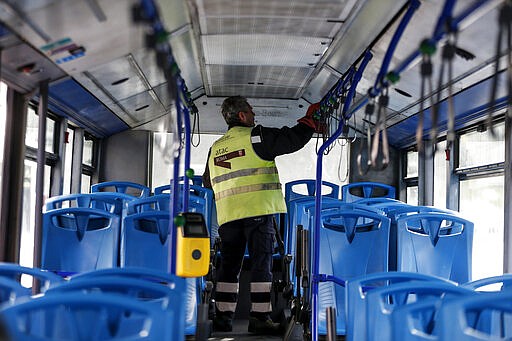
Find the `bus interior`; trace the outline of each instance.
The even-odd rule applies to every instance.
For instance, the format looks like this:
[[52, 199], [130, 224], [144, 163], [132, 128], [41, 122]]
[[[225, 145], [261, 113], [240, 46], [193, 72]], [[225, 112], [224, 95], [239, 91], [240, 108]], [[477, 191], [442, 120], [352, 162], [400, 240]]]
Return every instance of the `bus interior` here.
[[[319, 188], [324, 181], [341, 187], [357, 183], [378, 183], [392, 187], [395, 194], [388, 199], [412, 206], [430, 207], [472, 223], [468, 282], [512, 273], [512, 115], [509, 96], [512, 89], [512, 2], [508, 0], [163, 0], [0, 0], [0, 155], [1, 165], [0, 220], [0, 261], [30, 268], [42, 268], [43, 236], [49, 202], [57, 197], [91, 193], [91, 185], [118, 181], [140, 184], [156, 195], [159, 186], [178, 186], [178, 177], [200, 180], [212, 143], [228, 130], [219, 108], [226, 97], [239, 95], [247, 98], [254, 110], [256, 124], [271, 127], [294, 126], [311, 104], [320, 103], [316, 114], [323, 127], [301, 151], [276, 158], [284, 193], [285, 184], [309, 178]], [[310, 287], [292, 292], [314, 297], [301, 307], [310, 314], [303, 320], [289, 312], [292, 299], [274, 292], [275, 306], [281, 309], [279, 317], [301, 326], [298, 331], [288, 326], [284, 339], [314, 339], [327, 335], [355, 340], [345, 318], [338, 313], [338, 329], [326, 326], [329, 312], [321, 311], [327, 303], [317, 299], [318, 287], [340, 294], [320, 280], [340, 284], [330, 277], [319, 277], [313, 265]], [[212, 301], [204, 280], [196, 289], [198, 307], [193, 313], [198, 324], [191, 331], [181, 331], [180, 338], [213, 339], [259, 339], [247, 333], [245, 323], [234, 333], [197, 332], [208, 319], [201, 310]], [[307, 191], [305, 184], [300, 193], [313, 197], [310, 220], [312, 230], [330, 225], [320, 213], [322, 191]], [[237, 317], [246, 323], [249, 303], [246, 293], [240, 295]], [[178, 194], [170, 194], [170, 230], [176, 226]], [[275, 278], [293, 277], [285, 263], [275, 262]], [[281, 216], [280, 231], [285, 242], [290, 235], [287, 217]], [[247, 269], [242, 270], [240, 292], [248, 290]], [[209, 210], [206, 224], [211, 237], [216, 223]], [[405, 220], [396, 226], [391, 218], [391, 229], [409, 224]], [[320, 247], [310, 244], [311, 258]], [[300, 252], [297, 247], [285, 246], [286, 251]], [[381, 196], [367, 193], [363, 186], [364, 198]]]

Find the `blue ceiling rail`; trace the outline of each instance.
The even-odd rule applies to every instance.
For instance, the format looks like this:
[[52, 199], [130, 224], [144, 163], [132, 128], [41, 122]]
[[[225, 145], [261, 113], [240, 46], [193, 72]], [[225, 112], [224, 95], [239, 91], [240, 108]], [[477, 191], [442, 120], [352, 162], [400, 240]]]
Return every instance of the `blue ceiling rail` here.
[[[489, 2], [489, 0], [477, 0], [472, 3], [456, 17], [451, 17], [447, 24], [446, 18], [448, 18], [446, 13], [453, 11], [453, 4], [454, 0], [447, 0], [444, 7], [432, 36], [432, 37], [427, 40], [434, 45], [444, 37], [446, 33], [451, 32], [464, 20], [485, 4]], [[401, 73], [414, 61], [422, 54], [421, 49], [419, 47], [408, 56], [394, 69], [386, 74], [386, 79], [393, 84], [399, 82]], [[357, 105], [352, 108], [350, 112], [351, 114], [359, 110], [369, 102], [369, 95], [367, 95], [359, 101]]]
[[[342, 134], [345, 121], [344, 119], [339, 121], [338, 129], [322, 144], [317, 153], [316, 181], [315, 185], [317, 189], [315, 195], [315, 216], [313, 237], [312, 266], [312, 287], [311, 291], [312, 299], [312, 341], [318, 341], [318, 287], [321, 276], [319, 276], [319, 258], [320, 242], [319, 238], [320, 228], [320, 211], [322, 196], [321, 190], [322, 188], [322, 161], [325, 150]], [[343, 117], [347, 119], [347, 114], [358, 84], [366, 67], [373, 56], [371, 52], [367, 50], [365, 53], [358, 70], [356, 71], [354, 66], [351, 67], [344, 78], [339, 83], [341, 84], [339, 88], [344, 88], [348, 85], [350, 86], [344, 103], [343, 112]]]
[[[476, 0], [457, 17], [452, 17], [450, 21], [452, 23], [446, 28], [446, 21], [440, 19], [447, 19], [446, 14], [444, 8], [433, 35], [429, 40], [433, 43], [436, 44], [442, 39], [447, 32], [453, 31], [454, 28], [458, 27], [458, 24], [464, 20], [470, 15], [477, 10], [483, 5], [490, 0]], [[413, 61], [421, 55], [421, 51], [419, 47], [418, 49], [405, 58], [403, 62], [391, 72], [396, 75], [400, 75]], [[451, 2], [454, 0], [447, 0], [447, 2]], [[445, 8], [450, 7], [445, 5]]]
[[385, 55], [378, 75], [376, 79], [373, 87], [369, 89], [368, 93], [370, 97], [375, 97], [379, 95], [383, 88], [388, 86], [388, 82], [386, 81], [386, 77], [388, 73], [388, 69], [393, 55], [395, 51], [399, 41], [403, 34], [406, 28], [414, 14], [421, 4], [418, 0], [411, 0], [409, 2], [407, 10], [399, 24], [391, 40]]
[[[168, 41], [169, 35], [159, 17], [158, 10], [154, 0], [141, 0], [139, 4], [133, 7], [132, 12], [134, 21], [139, 22], [145, 22], [151, 25], [152, 33], [146, 37], [146, 43], [155, 49], [157, 64], [162, 70], [167, 81], [168, 91], [174, 99], [177, 112], [174, 138], [173, 165], [173, 177], [170, 186], [172, 200], [170, 210], [170, 234], [169, 236], [171, 245], [169, 257], [170, 273], [176, 274], [176, 242], [177, 226], [183, 224], [183, 217], [179, 216], [179, 178], [181, 151], [185, 150], [184, 161], [185, 177], [183, 193], [183, 211], [187, 212], [188, 208], [189, 194], [189, 183], [188, 178], [193, 177], [193, 173], [190, 169], [190, 151], [191, 145], [190, 137], [191, 133], [189, 111], [198, 112], [190, 97], [190, 94], [186, 86], [185, 81], [181, 76], [181, 72], [172, 53], [171, 47]], [[183, 142], [181, 138], [182, 132], [185, 138]]]

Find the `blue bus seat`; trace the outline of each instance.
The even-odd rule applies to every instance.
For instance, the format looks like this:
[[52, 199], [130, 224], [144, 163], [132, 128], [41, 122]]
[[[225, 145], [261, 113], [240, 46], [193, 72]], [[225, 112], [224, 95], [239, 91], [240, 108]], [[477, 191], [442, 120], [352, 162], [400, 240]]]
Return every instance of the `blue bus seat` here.
[[505, 291], [490, 293], [481, 293], [447, 302], [439, 308], [439, 326], [440, 340], [475, 341], [508, 340], [512, 340], [512, 291], [506, 289]]
[[[319, 265], [319, 274], [331, 275], [343, 281], [349, 280], [358, 276], [370, 273], [387, 271], [388, 259], [389, 218], [374, 212], [355, 208], [350, 210], [340, 210], [336, 212], [322, 213], [322, 224], [319, 237], [320, 246]], [[319, 334], [326, 334], [326, 308], [332, 306], [336, 307], [336, 319], [337, 335], [346, 335], [345, 289], [334, 285], [334, 282], [324, 282], [319, 284], [318, 300], [319, 304], [318, 327]], [[311, 240], [318, 237], [312, 236]]]
[[60, 272], [80, 272], [97, 269], [117, 266], [119, 246], [120, 217], [103, 210], [88, 208], [73, 207], [48, 211], [43, 214], [43, 227], [41, 265], [43, 269]]
[[120, 267], [148, 267], [162, 271], [166, 271], [170, 268], [168, 262], [170, 249], [169, 230], [170, 218], [169, 211], [148, 211], [129, 215], [124, 218], [124, 225], [121, 238]]
[[[63, 281], [62, 277], [51, 272], [37, 268], [31, 268], [12, 263], [1, 263], [0, 265], [0, 277], [2, 277], [14, 280], [31, 290], [29, 291], [35, 294], [44, 292], [53, 285], [57, 285]], [[28, 286], [24, 283], [23, 277], [27, 277], [27, 283], [33, 284], [36, 282], [36, 287]]]
[[473, 223], [454, 215], [435, 212], [428, 212], [411, 215], [401, 216], [397, 219], [397, 270], [424, 273], [449, 279], [458, 283], [467, 283], [471, 278], [471, 266]]
[[[292, 226], [288, 229], [287, 233], [286, 246], [287, 244], [286, 252], [294, 257], [290, 267], [290, 271], [291, 281], [297, 289], [299, 283], [296, 283], [295, 270], [295, 264], [297, 237], [297, 225], [302, 225], [304, 229], [309, 230], [312, 228], [316, 207], [314, 197], [305, 197], [292, 200], [290, 206], [293, 211], [289, 211]], [[355, 208], [366, 210], [370, 212], [379, 213], [379, 211], [370, 207], [360, 206], [355, 204], [342, 202], [341, 200], [327, 197], [322, 199], [322, 214], [326, 214], [328, 212], [336, 212], [340, 210], [351, 210]]]
[[[189, 185], [190, 195], [193, 195], [204, 198], [206, 201], [205, 211], [204, 214], [205, 220], [210, 222], [210, 225], [206, 224], [210, 228], [213, 222], [212, 218], [214, 206], [214, 199], [213, 190], [205, 187], [194, 185]], [[154, 195], [170, 193], [170, 184], [166, 184], [168, 185], [164, 185], [154, 188]], [[183, 184], [179, 184], [180, 192], [182, 192], [184, 187]]]
[[[149, 211], [125, 216], [124, 227], [121, 242], [121, 267], [143, 267], [163, 272], [167, 272], [170, 267], [169, 260], [170, 247], [169, 232], [169, 228], [170, 218], [169, 211]], [[186, 334], [190, 335], [195, 333], [195, 327], [197, 315], [197, 303], [199, 302], [200, 284], [195, 278], [187, 278], [187, 285]]]
[[394, 340], [393, 333], [392, 313], [397, 307], [427, 300], [436, 299], [449, 299], [455, 297], [473, 295], [474, 291], [460, 287], [453, 283], [438, 281], [433, 281], [420, 281], [404, 282], [390, 285], [368, 291], [366, 295], [366, 329], [367, 340], [371, 341], [375, 340], [390, 341]]
[[358, 200], [366, 198], [383, 197], [388, 198], [395, 199], [396, 196], [394, 187], [389, 185], [384, 184], [375, 182], [357, 182], [342, 186], [341, 190], [342, 194], [341, 199], [346, 202], [354, 202]]
[[[103, 269], [78, 274], [70, 277], [70, 281], [76, 281], [84, 279], [118, 276], [141, 279], [166, 285], [172, 288], [174, 287], [175, 276], [169, 273], [168, 274], [168, 269], [156, 269], [149, 267], [130, 267]], [[197, 278], [186, 278], [185, 281], [185, 303], [185, 335], [195, 335], [197, 320], [197, 305], [201, 298], [200, 295], [202, 286], [201, 279]]]
[[112, 196], [111, 193], [99, 192], [89, 193], [85, 194], [79, 193], [57, 196], [48, 198], [45, 203], [45, 207], [46, 211], [69, 207], [81, 207], [101, 209], [114, 214], [121, 216], [126, 203], [124, 199], [126, 198], [119, 196]]
[[489, 277], [461, 284], [461, 286], [477, 291], [482, 292], [491, 292], [508, 290], [512, 290], [512, 274], [508, 273], [506, 274]]
[[132, 182], [124, 181], [108, 181], [106, 182], [98, 183], [91, 186], [91, 192], [114, 192], [126, 194], [135, 197], [145, 197], [150, 196], [151, 192], [150, 188], [144, 185]]
[[366, 295], [368, 291], [397, 283], [417, 281], [438, 281], [455, 284], [456, 283], [441, 278], [417, 273], [405, 272], [381, 272], [363, 275], [346, 281], [345, 285], [346, 297], [346, 318], [347, 322], [346, 333], [346, 340], [350, 341], [367, 340], [366, 331], [367, 323]]
[[86, 340], [90, 341], [109, 340], [121, 340], [125, 341], [140, 340], [172, 340], [179, 331], [173, 330], [174, 324], [169, 322], [178, 317], [176, 312], [169, 310], [163, 310], [156, 306], [117, 295], [94, 293], [73, 292], [51, 295], [46, 295], [20, 303], [2, 308], [0, 312], [8, 329], [10, 335], [15, 341]]
[[[150, 211], [165, 211], [170, 212], [171, 198], [169, 194], [160, 194], [144, 198], [136, 199], [128, 203], [127, 211], [127, 215]], [[189, 212], [195, 212], [202, 213], [205, 219], [205, 223], [209, 229], [211, 225], [211, 214], [208, 214], [208, 206], [206, 198], [193, 194], [189, 194]], [[181, 202], [178, 209], [182, 210]]]
[[[295, 199], [303, 197], [314, 197], [316, 194], [316, 180], [312, 179], [303, 179], [289, 182], [285, 184], [285, 201], [288, 202]], [[326, 181], [322, 181], [322, 196], [325, 196], [337, 199], [339, 198], [339, 186], [335, 184]], [[296, 190], [305, 187], [307, 194], [300, 193], [300, 192]], [[330, 192], [325, 192], [324, 189], [330, 189]]]
[[390, 232], [390, 238], [389, 271], [397, 271], [397, 218], [407, 215], [411, 215], [419, 213], [434, 212], [452, 214], [453, 211], [445, 210], [429, 206], [415, 206], [406, 204], [401, 202], [396, 203], [388, 202], [390, 203], [383, 202], [371, 206], [379, 209], [385, 212], [387, 216], [391, 219]]
[[185, 279], [175, 276], [168, 275], [165, 284], [160, 283], [143, 279], [124, 276], [93, 276], [83, 277], [79, 280], [73, 280], [49, 289], [45, 294], [47, 295], [77, 292], [117, 294], [136, 299], [147, 304], [151, 304], [173, 314], [174, 318], [168, 322], [173, 325], [172, 329], [176, 332], [176, 337], [183, 338], [185, 325]]

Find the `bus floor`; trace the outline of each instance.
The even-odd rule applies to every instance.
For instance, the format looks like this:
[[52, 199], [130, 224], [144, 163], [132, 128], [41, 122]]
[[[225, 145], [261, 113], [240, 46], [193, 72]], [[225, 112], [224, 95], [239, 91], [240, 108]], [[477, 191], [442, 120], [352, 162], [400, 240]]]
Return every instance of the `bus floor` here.
[[233, 332], [213, 332], [211, 336], [208, 340], [217, 341], [228, 341], [235, 340], [233, 341], [258, 340], [283, 340], [282, 336], [257, 335], [250, 333], [249, 334], [247, 330], [248, 324], [248, 320], [236, 319], [233, 322]]

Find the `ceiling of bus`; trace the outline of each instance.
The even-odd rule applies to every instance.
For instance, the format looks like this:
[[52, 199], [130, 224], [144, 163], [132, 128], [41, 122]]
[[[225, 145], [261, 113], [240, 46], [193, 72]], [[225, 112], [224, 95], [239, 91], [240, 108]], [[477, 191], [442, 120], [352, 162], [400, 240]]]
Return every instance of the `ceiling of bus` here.
[[[321, 0], [315, 1], [293, 0], [159, 0], [157, 4], [182, 75], [199, 110], [200, 132], [221, 133], [227, 129], [219, 114], [219, 107], [225, 97], [238, 94], [248, 97], [255, 110], [258, 123], [273, 126], [289, 125], [302, 116], [309, 103], [318, 102], [369, 45], [374, 56], [367, 68], [357, 89], [356, 102], [361, 100], [375, 81], [397, 23], [391, 22], [405, 4], [407, 0]], [[60, 114], [66, 115], [98, 136], [107, 136], [126, 129], [166, 130], [174, 113], [173, 98], [168, 92], [165, 78], [157, 65], [154, 53], [145, 46], [146, 26], [134, 23], [131, 10], [134, 2], [125, 0], [0, 0], [0, 19], [8, 29], [0, 34], [0, 46], [2, 50], [2, 77], [26, 93], [37, 90], [38, 83], [47, 78], [50, 82], [50, 107]], [[492, 75], [492, 61], [497, 30], [497, 10], [502, 0], [490, 0], [460, 24], [457, 45], [475, 56], [471, 61], [457, 56], [453, 73], [455, 92], [460, 92]], [[399, 83], [391, 87], [388, 111], [388, 125], [398, 127], [419, 112], [420, 84], [419, 59], [412, 62], [403, 72]], [[423, 1], [406, 30], [391, 60], [391, 70], [417, 49], [421, 40], [432, 35], [445, 0]], [[399, 145], [415, 132], [397, 128], [394, 144]], [[356, 130], [363, 130], [362, 113], [356, 113], [349, 124]], [[475, 1], [458, 1], [454, 12], [457, 16]], [[434, 80], [438, 78], [440, 60], [438, 52], [434, 58]], [[440, 90], [445, 98], [445, 80]]]

